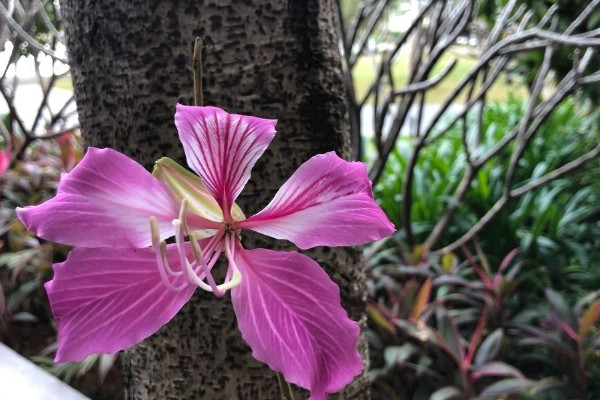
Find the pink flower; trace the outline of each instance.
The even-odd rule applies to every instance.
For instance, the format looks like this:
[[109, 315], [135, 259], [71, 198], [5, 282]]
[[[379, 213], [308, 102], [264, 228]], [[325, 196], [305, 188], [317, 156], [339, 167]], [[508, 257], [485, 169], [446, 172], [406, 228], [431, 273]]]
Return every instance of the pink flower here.
[[[247, 219], [235, 201], [250, 177], [251, 169], [274, 137], [276, 121], [227, 113], [219, 108], [178, 105], [175, 120], [189, 165], [199, 177], [167, 158], [158, 160], [152, 175], [140, 165], [114, 150], [89, 148], [82, 161], [60, 183], [56, 197], [40, 205], [17, 209], [18, 218], [32, 231], [46, 239], [75, 246], [64, 263], [54, 265], [54, 279], [45, 285], [60, 332], [56, 362], [80, 360], [92, 353], [114, 353], [134, 345], [155, 332], [175, 315], [198, 287], [221, 296], [229, 289], [241, 333], [257, 358], [283, 374], [286, 380], [310, 390], [312, 399], [324, 399], [326, 394], [340, 390], [362, 371], [361, 357], [355, 348], [360, 329], [341, 307], [339, 289], [316, 262], [299, 252], [281, 252], [264, 249], [245, 250], [240, 243], [240, 231], [250, 229], [272, 237], [291, 241], [301, 248], [356, 245], [388, 236], [395, 229], [374, 201], [364, 163], [344, 161], [332, 152], [311, 158], [298, 169], [263, 210]], [[230, 261], [225, 281], [218, 286], [210, 271], [223, 251]], [[165, 244], [168, 237], [175, 237], [175, 243]]]

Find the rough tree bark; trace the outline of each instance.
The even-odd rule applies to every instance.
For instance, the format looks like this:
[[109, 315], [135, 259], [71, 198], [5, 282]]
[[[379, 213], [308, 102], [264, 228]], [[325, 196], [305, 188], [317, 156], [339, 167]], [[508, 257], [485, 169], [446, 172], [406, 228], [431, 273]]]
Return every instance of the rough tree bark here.
[[[61, 2], [67, 24], [68, 48], [82, 130], [87, 145], [114, 148], [131, 156], [149, 168], [163, 154], [184, 162], [173, 121], [175, 102], [193, 104], [191, 56], [195, 36], [203, 36], [205, 44], [205, 104], [219, 106], [229, 111], [279, 119], [277, 137], [253, 171], [252, 178], [238, 201], [247, 215], [259, 210], [271, 199], [278, 187], [304, 161], [314, 154], [332, 150], [347, 158], [351, 148], [348, 116], [338, 50], [338, 33], [334, 0], [259, 0], [171, 1], [65, 0]], [[279, 397], [276, 375], [253, 358], [238, 332], [229, 297], [219, 299], [199, 291], [174, 320], [152, 337], [126, 353], [124, 365], [128, 399], [275, 399]], [[353, 319], [364, 322], [364, 295], [360, 253], [355, 249], [320, 248], [312, 253], [341, 287], [343, 304]], [[339, 398], [369, 398], [368, 387], [364, 373]], [[245, 247], [274, 246], [265, 237], [246, 235], [243, 239]], [[360, 344], [367, 359], [364, 335]]]

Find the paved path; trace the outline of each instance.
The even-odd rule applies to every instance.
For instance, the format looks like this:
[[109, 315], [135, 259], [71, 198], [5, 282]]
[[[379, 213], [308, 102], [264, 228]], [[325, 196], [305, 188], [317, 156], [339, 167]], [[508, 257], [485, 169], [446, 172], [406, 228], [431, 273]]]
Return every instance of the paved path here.
[[88, 400], [90, 399], [78, 392], [52, 375], [48, 373], [3, 344], [0, 342], [0, 400]]

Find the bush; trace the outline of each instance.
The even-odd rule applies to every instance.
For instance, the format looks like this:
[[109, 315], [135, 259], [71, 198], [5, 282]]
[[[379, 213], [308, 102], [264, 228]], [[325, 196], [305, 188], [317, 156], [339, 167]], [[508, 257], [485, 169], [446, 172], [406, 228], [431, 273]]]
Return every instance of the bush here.
[[[591, 163], [576, 175], [559, 179], [513, 202], [482, 231], [478, 238], [486, 254], [495, 262], [518, 245], [529, 256], [548, 266], [553, 280], [561, 280], [559, 267], [575, 263], [590, 271], [593, 263], [600, 255], [600, 225], [596, 222], [600, 213], [600, 166]], [[411, 207], [412, 227], [418, 241], [423, 241], [449, 204], [467, 165], [463, 148], [460, 125], [456, 127], [421, 152], [414, 174], [413, 201]], [[575, 100], [571, 99], [562, 103], [542, 126], [525, 153], [518, 167], [514, 182], [523, 184], [589, 151], [599, 141], [598, 112], [589, 113], [576, 107]], [[461, 236], [486, 213], [501, 196], [512, 148], [508, 148], [479, 171], [439, 246], [449, 243]], [[403, 136], [391, 155], [382, 177], [374, 189], [376, 197], [388, 215], [397, 226], [401, 226], [402, 190], [406, 169], [413, 150], [413, 138]], [[525, 110], [525, 104], [513, 100], [506, 103], [487, 106], [484, 111], [480, 151], [484, 152], [496, 143], [519, 122]], [[573, 269], [571, 279], [587, 281], [585, 285], [590, 287], [597, 286], [599, 276], [581, 277], [581, 270]]]
[[459, 264], [456, 256], [448, 254], [440, 258], [432, 257], [422, 258], [415, 252], [413, 263], [399, 261], [394, 247], [384, 246], [367, 254], [372, 262], [368, 270], [368, 291], [369, 340], [371, 351], [371, 372], [374, 399], [451, 399], [474, 398], [495, 400], [499, 398], [566, 399], [597, 399], [600, 394], [600, 370], [597, 365], [600, 354], [600, 331], [595, 326], [600, 316], [599, 291], [592, 292], [580, 299], [572, 308], [559, 292], [549, 289], [550, 281], [545, 269], [525, 260], [516, 248], [496, 264], [490, 263], [482, 253], [473, 256], [467, 247], [463, 248], [465, 262]]
[[[469, 398], [492, 399], [504, 398], [559, 399], [595, 399], [600, 397], [600, 367], [600, 330], [596, 327], [600, 314], [600, 277], [596, 263], [600, 256], [600, 186], [600, 166], [591, 163], [574, 175], [561, 178], [511, 203], [459, 254], [430, 255], [420, 246], [410, 249], [404, 243], [401, 229], [392, 239], [366, 248], [368, 287], [369, 337], [374, 399], [454, 399]], [[415, 171], [411, 214], [415, 236], [421, 243], [444, 212], [467, 166], [462, 139], [462, 127], [457, 127], [421, 152]], [[597, 112], [586, 112], [570, 100], [562, 103], [542, 126], [523, 156], [514, 183], [523, 184], [585, 153], [598, 142]], [[451, 243], [477, 222], [501, 196], [512, 149], [508, 148], [480, 170], [439, 245]], [[395, 224], [401, 226], [402, 191], [404, 176], [413, 148], [413, 139], [404, 137], [399, 142], [386, 166], [385, 173], [374, 189], [376, 197]], [[526, 106], [515, 100], [484, 108], [480, 151], [488, 150], [520, 121]]]

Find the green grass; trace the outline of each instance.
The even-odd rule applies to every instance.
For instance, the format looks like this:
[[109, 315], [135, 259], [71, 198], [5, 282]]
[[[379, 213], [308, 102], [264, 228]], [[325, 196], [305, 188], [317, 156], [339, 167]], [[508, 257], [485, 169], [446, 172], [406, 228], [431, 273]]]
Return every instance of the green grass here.
[[63, 77], [58, 79], [55, 83], [55, 87], [58, 88], [73, 91], [73, 87], [72, 82], [70, 74], [69, 76]]
[[[444, 54], [438, 62], [429, 77], [435, 77], [453, 58], [457, 58], [457, 64], [447, 76], [433, 88], [427, 91], [426, 103], [433, 104], [437, 104], [442, 103], [465, 75], [477, 64], [474, 58], [458, 54]], [[372, 57], [362, 56], [357, 62], [354, 68], [353, 73], [355, 92], [360, 100], [366, 94], [376, 74], [375, 70], [376, 66]], [[488, 92], [487, 99], [496, 102], [508, 101], [509, 95], [516, 98], [524, 98], [527, 94], [526, 88], [522, 85], [516, 84], [508, 84], [502, 75]], [[408, 54], [402, 52], [396, 62], [392, 67], [392, 74], [397, 88], [401, 88], [408, 81], [408, 64], [409, 66]], [[465, 98], [465, 93], [461, 93], [456, 101], [463, 102]]]

